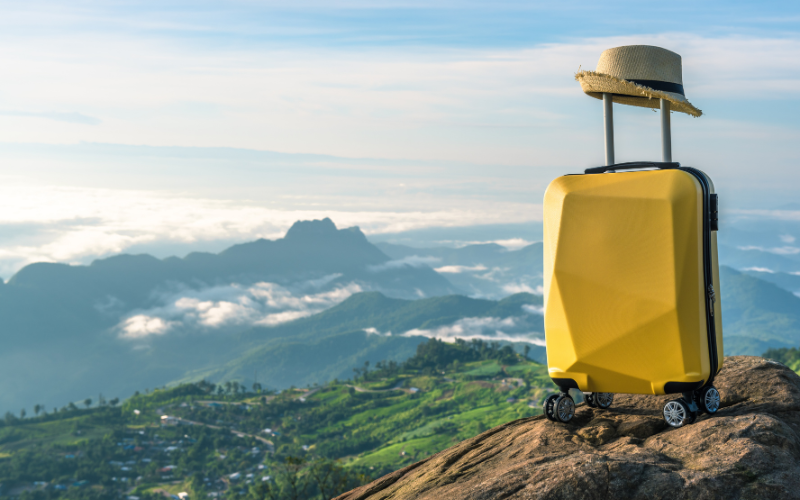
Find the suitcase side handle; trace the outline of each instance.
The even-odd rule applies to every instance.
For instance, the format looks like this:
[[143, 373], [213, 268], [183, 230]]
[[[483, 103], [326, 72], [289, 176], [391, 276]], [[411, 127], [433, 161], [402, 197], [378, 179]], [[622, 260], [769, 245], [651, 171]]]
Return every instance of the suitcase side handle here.
[[610, 171], [644, 168], [673, 169], [677, 169], [680, 168], [680, 163], [676, 162], [640, 162], [628, 162], [589, 168], [585, 169], [585, 174], [591, 174], [604, 173]]

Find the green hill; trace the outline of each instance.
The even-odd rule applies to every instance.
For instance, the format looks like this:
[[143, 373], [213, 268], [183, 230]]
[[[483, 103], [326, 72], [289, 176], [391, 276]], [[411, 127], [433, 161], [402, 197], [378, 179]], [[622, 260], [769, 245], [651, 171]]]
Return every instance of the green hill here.
[[379, 475], [440, 451], [454, 443], [507, 421], [540, 413], [539, 402], [554, 388], [543, 365], [526, 360], [510, 348], [480, 341], [446, 344], [433, 340], [419, 345], [414, 356], [404, 363], [382, 362], [359, 370], [357, 379], [274, 393], [229, 383], [217, 386], [204, 382], [134, 396], [119, 406], [106, 405], [89, 409], [66, 408], [23, 420], [8, 414], [0, 425], [0, 496], [14, 496], [22, 500], [45, 498], [115, 498], [124, 494], [150, 498], [161, 492], [188, 492], [192, 498], [205, 498], [210, 494], [233, 498], [269, 498], [268, 491], [283, 499], [292, 482], [305, 492], [294, 498], [328, 498]]
[[[236, 339], [236, 344], [242, 347], [243, 353], [223, 362], [215, 362], [188, 373], [174, 382], [190, 382], [205, 378], [211, 380], [239, 380], [251, 384], [256, 377], [272, 388], [284, 388], [292, 385], [301, 386], [339, 378], [350, 378], [353, 366], [360, 366], [366, 361], [390, 360], [403, 361], [414, 353], [417, 345], [426, 339], [422, 336], [407, 337], [400, 334], [414, 329], [431, 331], [468, 318], [515, 318], [515, 329], [526, 332], [544, 332], [542, 315], [524, 310], [523, 305], [541, 306], [543, 297], [526, 293], [516, 294], [499, 301], [476, 299], [456, 295], [416, 300], [393, 299], [376, 292], [355, 294], [336, 306], [313, 316], [275, 327], [254, 329], [244, 333]], [[544, 362], [544, 347], [531, 345], [531, 358]]]

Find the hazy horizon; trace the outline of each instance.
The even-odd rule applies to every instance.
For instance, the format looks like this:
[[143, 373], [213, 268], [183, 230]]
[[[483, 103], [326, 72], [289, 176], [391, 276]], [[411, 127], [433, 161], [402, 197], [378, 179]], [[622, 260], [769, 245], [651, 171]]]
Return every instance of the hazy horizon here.
[[[423, 2], [295, 2], [289, 8], [278, 2], [63, 4], [55, 1], [5, 2], [0, 28], [0, 61], [7, 76], [0, 84], [0, 277], [7, 279], [27, 263], [42, 261], [81, 263], [123, 252], [148, 252], [159, 256], [217, 249], [239, 242], [280, 237], [295, 220], [331, 217], [339, 227], [358, 225], [371, 237], [427, 229], [538, 223], [541, 219], [541, 197], [550, 179], [603, 163], [601, 104], [583, 94], [573, 77], [578, 68], [594, 68], [603, 49], [624, 44], [655, 44], [681, 53], [687, 98], [706, 113], [698, 119], [672, 114], [674, 159], [707, 171], [720, 194], [723, 219], [753, 217], [762, 220], [800, 220], [798, 152], [794, 144], [800, 141], [795, 90], [800, 84], [800, 7], [789, 2], [673, 2], [663, 7], [623, 1], [610, 7], [584, 2], [567, 6], [524, 2], [446, 2], [432, 6]], [[617, 161], [660, 159], [659, 119], [650, 109], [615, 107]]]

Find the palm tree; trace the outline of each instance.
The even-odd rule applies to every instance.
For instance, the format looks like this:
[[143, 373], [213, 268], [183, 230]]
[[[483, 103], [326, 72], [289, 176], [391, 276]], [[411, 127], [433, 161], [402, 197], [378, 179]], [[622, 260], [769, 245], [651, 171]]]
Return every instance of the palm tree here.
[[87, 409], [91, 406], [92, 402], [92, 399], [90, 398], [86, 398], [83, 402]]
[[33, 409], [36, 417], [40, 413], [42, 409], [41, 405], [37, 404], [33, 406]]
[[20, 419], [24, 419], [26, 415], [26, 411], [24, 408], [20, 410]]

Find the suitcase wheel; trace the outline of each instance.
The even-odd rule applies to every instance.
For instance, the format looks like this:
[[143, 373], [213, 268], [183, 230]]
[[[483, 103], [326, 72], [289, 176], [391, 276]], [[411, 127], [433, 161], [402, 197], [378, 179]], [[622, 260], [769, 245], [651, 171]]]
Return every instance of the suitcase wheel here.
[[695, 391], [694, 396], [695, 401], [701, 413], [706, 412], [704, 413], [712, 414], [716, 413], [720, 407], [720, 395], [717, 389], [712, 386], [707, 386]]
[[555, 420], [564, 423], [570, 422], [575, 413], [575, 404], [573, 399], [568, 393], [562, 393], [553, 401]]
[[607, 409], [612, 405], [613, 401], [613, 393], [594, 393], [593, 398], [597, 407], [601, 409]]
[[689, 404], [682, 398], [670, 401], [665, 404], [663, 411], [663, 416], [668, 425], [678, 428], [691, 424], [696, 419], [696, 414], [690, 410]]
[[555, 408], [554, 404], [555, 400], [559, 397], [559, 394], [551, 394], [544, 400], [543, 405], [543, 411], [546, 418], [551, 421], [557, 421], [555, 415]]
[[613, 402], [613, 393], [584, 393], [584, 399], [587, 405], [594, 408], [606, 409], [610, 407]]

